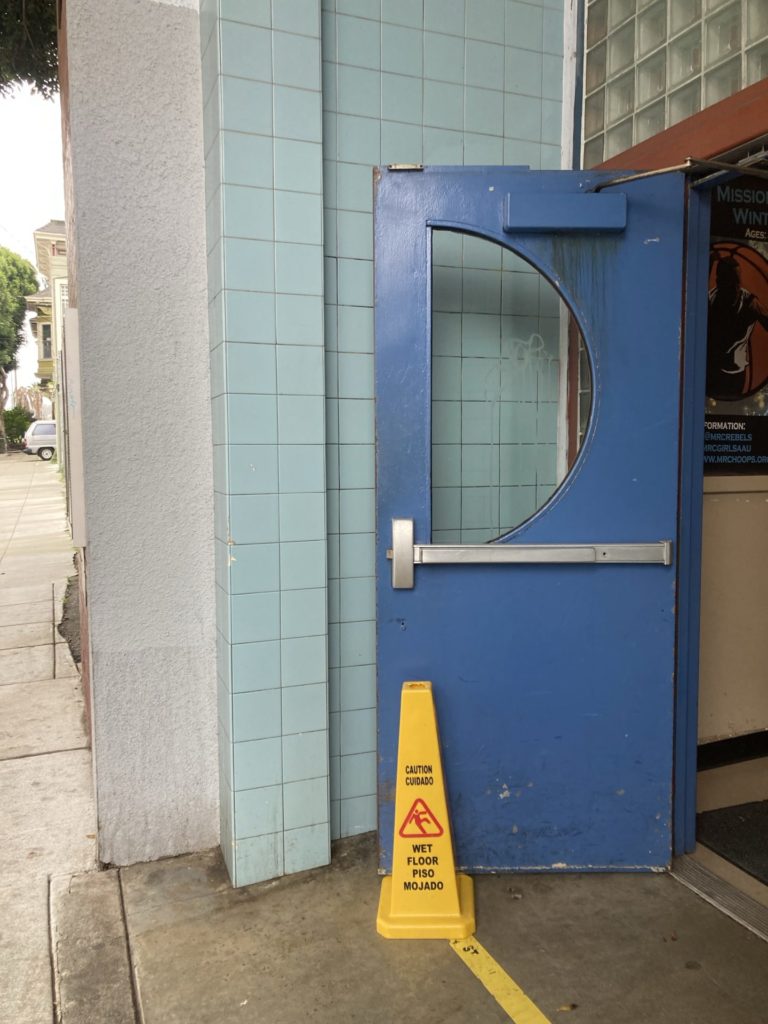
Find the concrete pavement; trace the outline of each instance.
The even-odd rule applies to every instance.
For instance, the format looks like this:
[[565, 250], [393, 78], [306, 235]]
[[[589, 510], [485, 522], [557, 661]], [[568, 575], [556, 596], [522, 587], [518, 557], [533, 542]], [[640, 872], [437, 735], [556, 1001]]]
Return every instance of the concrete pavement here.
[[73, 551], [66, 524], [62, 484], [55, 465], [21, 454], [0, 457], [0, 822], [0, 1023], [5, 1024], [40, 1024], [54, 1019], [49, 934], [49, 888], [51, 876], [95, 869], [95, 819], [89, 750], [83, 720], [83, 704], [78, 671], [57, 630], [68, 575], [73, 575]]

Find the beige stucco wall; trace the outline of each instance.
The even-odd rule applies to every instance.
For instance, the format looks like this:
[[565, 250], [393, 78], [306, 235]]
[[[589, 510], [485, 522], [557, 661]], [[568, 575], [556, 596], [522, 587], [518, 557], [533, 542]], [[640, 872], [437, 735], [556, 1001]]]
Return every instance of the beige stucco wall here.
[[705, 477], [703, 519], [699, 742], [707, 742], [768, 728], [768, 477]]

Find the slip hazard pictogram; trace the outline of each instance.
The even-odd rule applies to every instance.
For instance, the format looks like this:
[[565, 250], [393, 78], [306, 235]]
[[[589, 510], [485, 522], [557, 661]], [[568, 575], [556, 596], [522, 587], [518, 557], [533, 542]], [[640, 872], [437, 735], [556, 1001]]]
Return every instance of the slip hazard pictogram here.
[[421, 799], [416, 799], [405, 818], [399, 830], [399, 835], [404, 838], [411, 838], [438, 837], [443, 835], [443, 828], [425, 802]]

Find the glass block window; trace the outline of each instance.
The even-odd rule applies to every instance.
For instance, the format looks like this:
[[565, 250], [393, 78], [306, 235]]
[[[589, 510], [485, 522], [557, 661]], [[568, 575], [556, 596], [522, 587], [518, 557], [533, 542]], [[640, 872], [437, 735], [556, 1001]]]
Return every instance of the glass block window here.
[[587, 0], [583, 165], [589, 168], [646, 139], [751, 84], [768, 77], [768, 0]]

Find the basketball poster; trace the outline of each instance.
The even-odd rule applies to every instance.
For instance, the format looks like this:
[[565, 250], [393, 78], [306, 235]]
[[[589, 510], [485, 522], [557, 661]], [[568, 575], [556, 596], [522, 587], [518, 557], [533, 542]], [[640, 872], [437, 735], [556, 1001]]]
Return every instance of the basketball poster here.
[[708, 320], [704, 471], [708, 474], [768, 474], [768, 179], [744, 176], [716, 186], [712, 198]]

